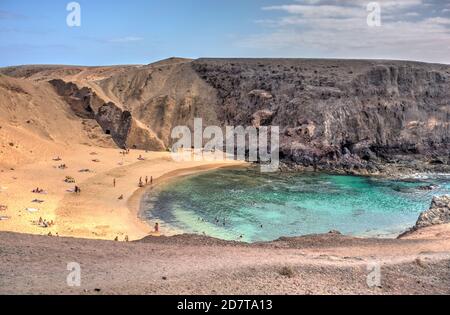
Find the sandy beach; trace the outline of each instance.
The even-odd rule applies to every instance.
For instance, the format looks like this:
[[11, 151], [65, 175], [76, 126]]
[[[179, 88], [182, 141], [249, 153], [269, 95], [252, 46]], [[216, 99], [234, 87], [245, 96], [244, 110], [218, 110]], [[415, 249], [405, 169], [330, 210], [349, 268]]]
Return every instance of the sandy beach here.
[[[140, 200], [144, 192], [151, 187], [150, 180], [153, 176], [153, 186], [169, 178], [226, 166], [243, 164], [241, 162], [227, 161], [175, 162], [168, 152], [149, 152], [133, 150], [127, 155], [120, 154], [121, 150], [115, 149], [94, 148], [81, 145], [73, 149], [56, 151], [33, 163], [2, 170], [0, 174], [0, 203], [8, 208], [0, 214], [8, 219], [1, 221], [0, 231], [26, 233], [40, 235], [55, 235], [71, 237], [110, 240], [116, 239], [124, 240], [127, 235], [130, 240], [140, 239], [153, 233], [153, 227], [138, 218]], [[40, 218], [56, 224], [47, 228], [36, 225]], [[146, 176], [149, 182], [146, 187], [139, 188], [139, 178], [145, 183]], [[67, 176], [74, 178], [76, 183], [63, 182]], [[80, 194], [71, 193], [76, 184], [81, 190]], [[44, 190], [43, 195], [31, 192], [37, 188]], [[161, 225], [160, 233], [165, 234], [163, 221]], [[57, 167], [64, 164], [68, 168], [62, 169]]]

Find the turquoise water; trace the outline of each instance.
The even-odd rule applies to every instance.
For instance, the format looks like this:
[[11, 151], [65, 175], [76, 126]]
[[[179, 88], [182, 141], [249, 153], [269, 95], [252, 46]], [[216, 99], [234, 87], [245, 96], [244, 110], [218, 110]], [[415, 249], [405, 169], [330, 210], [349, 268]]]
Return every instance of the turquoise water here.
[[[410, 182], [353, 176], [345, 176], [322, 174], [263, 174], [253, 169], [226, 169], [190, 176], [162, 186], [144, 197], [144, 215], [153, 221], [160, 220], [171, 226], [188, 233], [204, 234], [222, 239], [252, 242], [273, 240], [283, 236], [296, 236], [319, 233], [325, 233], [331, 230], [338, 230], [348, 235], [363, 236], [393, 237], [415, 224], [419, 213], [429, 208], [433, 195], [450, 193], [450, 177], [436, 177]], [[420, 186], [434, 184], [439, 187], [431, 191], [418, 189]]]

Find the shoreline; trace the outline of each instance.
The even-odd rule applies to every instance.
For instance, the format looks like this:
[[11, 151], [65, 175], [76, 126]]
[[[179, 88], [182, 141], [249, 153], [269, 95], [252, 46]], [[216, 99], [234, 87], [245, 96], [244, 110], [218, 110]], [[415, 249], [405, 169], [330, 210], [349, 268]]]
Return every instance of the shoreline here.
[[[149, 193], [153, 190], [181, 178], [189, 176], [203, 173], [219, 169], [245, 167], [246, 164], [237, 163], [236, 165], [231, 165], [228, 163], [220, 163], [216, 165], [204, 165], [179, 169], [166, 173], [154, 180], [153, 185], [150, 184], [136, 190], [128, 200], [127, 204], [131, 211], [136, 214], [137, 218], [147, 224], [152, 228], [150, 224], [151, 219], [143, 217], [143, 199], [147, 193]], [[179, 231], [162, 220], [158, 220], [160, 227], [166, 227], [165, 233], [149, 233], [150, 236], [173, 236], [186, 234], [185, 232]]]
[[[137, 240], [152, 234], [150, 225], [139, 218], [140, 198], [149, 187], [138, 188], [139, 177], [153, 177], [156, 184], [170, 177], [229, 166], [241, 166], [243, 162], [231, 161], [200, 161], [174, 162], [169, 152], [148, 152], [133, 150], [126, 156], [120, 155], [120, 149], [92, 147], [80, 145], [74, 148], [62, 148], [58, 151], [50, 152], [29, 164], [17, 166], [9, 169], [1, 168], [0, 177], [0, 192], [1, 204], [7, 206], [7, 210], [0, 213], [6, 220], [0, 221], [0, 231], [22, 233], [37, 235], [45, 235], [107, 240]], [[46, 228], [38, 225], [37, 221], [41, 218], [56, 224]], [[81, 190], [81, 194], [68, 193], [76, 184]], [[35, 194], [31, 192], [37, 187], [44, 190], [46, 194]], [[65, 176], [76, 179], [75, 183], [64, 183]], [[64, 163], [67, 167], [63, 169], [57, 167]], [[53, 157], [61, 157], [60, 161], [55, 161]], [[116, 187], [112, 184], [116, 179]]]
[[[196, 167], [191, 169], [183, 170], [183, 169], [172, 172], [161, 177], [164, 181], [148, 188], [139, 194], [140, 204], [139, 216], [143, 221], [148, 222], [152, 220], [150, 216], [143, 215], [144, 207], [143, 201], [147, 193], [151, 194], [153, 189], [154, 190], [164, 185], [167, 185], [181, 178], [199, 174], [203, 171], [206, 172], [221, 168], [225, 168], [234, 169], [238, 168], [243, 169], [251, 167], [251, 165], [243, 166], [234, 166], [224, 165], [211, 168]], [[406, 232], [410, 230], [412, 226], [416, 223], [417, 219], [422, 212], [428, 210], [428, 205], [409, 223], [400, 224], [383, 229], [370, 230], [358, 233], [341, 233], [348, 237], [363, 239], [386, 239], [391, 240], [403, 238]], [[402, 181], [409, 182], [410, 179], [415, 179], [419, 182], [428, 180], [434, 175], [442, 177], [449, 177], [450, 173], [415, 173], [416, 176], [408, 176], [404, 178], [363, 174], [346, 174], [333, 172], [319, 171], [308, 171], [300, 172], [292, 170], [290, 171], [280, 171], [280, 174], [287, 173], [293, 173], [316, 174], [318, 175], [323, 174], [341, 176], [346, 176], [359, 177], [377, 180], [382, 180]], [[163, 236], [169, 236], [196, 235], [210, 237], [218, 240], [229, 241], [236, 241], [248, 244], [255, 244], [263, 242], [269, 243], [278, 240], [274, 239], [260, 241], [244, 241], [236, 239], [221, 238], [220, 236], [215, 236], [208, 234], [191, 232], [179, 229], [165, 222], [164, 215], [157, 219], [161, 226], [165, 226], [165, 232]], [[306, 237], [312, 235], [326, 235], [328, 230], [321, 232], [301, 234], [283, 235], [278, 238], [289, 238]], [[153, 209], [147, 209], [151, 214]], [[332, 227], [329, 231], [334, 231]]]
[[[21, 166], [16, 169], [0, 172], [0, 192], [1, 204], [8, 205], [8, 210], [0, 214], [10, 218], [0, 222], [0, 231], [22, 233], [36, 235], [47, 235], [106, 240], [139, 240], [149, 235], [158, 236], [172, 236], [186, 233], [157, 220], [161, 228], [160, 233], [153, 233], [152, 219], [142, 215], [143, 208], [142, 201], [147, 192], [178, 178], [222, 168], [242, 168], [250, 164], [239, 161], [204, 161], [174, 162], [168, 152], [147, 152], [134, 150], [127, 156], [119, 155], [120, 150], [85, 146], [78, 146], [75, 151], [64, 149], [59, 152], [51, 152], [39, 161]], [[79, 196], [66, 192], [75, 185], [62, 183], [64, 176], [73, 176], [83, 191]], [[34, 224], [40, 217], [57, 222], [55, 226], [45, 229]], [[138, 178], [147, 176], [154, 178], [153, 186], [138, 187]], [[37, 195], [30, 193], [36, 187], [48, 189], [48, 195]], [[57, 163], [67, 163], [68, 169], [59, 171], [56, 167]], [[40, 210], [35, 213], [29, 213], [24, 209], [34, 206]], [[49, 158], [61, 154], [62, 162], [56, 162]], [[33, 198], [43, 199], [44, 203], [40, 204], [30, 203]], [[87, 173], [79, 173], [82, 168], [92, 170]], [[364, 238], [373, 238], [372, 234], [355, 237]], [[113, 187], [112, 180], [117, 178], [117, 187]], [[94, 157], [100, 161], [96, 163], [91, 161]], [[125, 198], [121, 200], [117, 199], [121, 194]], [[145, 160], [139, 160], [138, 156], [143, 156]]]

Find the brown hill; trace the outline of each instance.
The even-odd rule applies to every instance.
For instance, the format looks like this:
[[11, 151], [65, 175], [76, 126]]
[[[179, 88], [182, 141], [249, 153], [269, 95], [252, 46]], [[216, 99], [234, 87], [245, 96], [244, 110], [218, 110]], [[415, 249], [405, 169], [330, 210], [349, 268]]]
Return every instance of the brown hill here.
[[53, 87], [48, 83], [0, 76], [0, 164], [7, 166], [26, 163], [43, 157], [47, 157], [53, 153], [72, 144], [84, 144], [93, 146], [110, 147], [114, 145], [110, 136], [104, 134], [100, 127], [88, 120], [78, 117], [71, 109], [56, 93]]

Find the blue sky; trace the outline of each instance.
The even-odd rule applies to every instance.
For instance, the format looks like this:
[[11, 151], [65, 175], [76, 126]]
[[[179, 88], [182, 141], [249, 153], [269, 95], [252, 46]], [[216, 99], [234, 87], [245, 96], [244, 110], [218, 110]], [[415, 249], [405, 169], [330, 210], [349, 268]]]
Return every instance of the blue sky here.
[[173, 56], [196, 58], [201, 57], [275, 57], [408, 59], [435, 62], [450, 63], [450, 3], [445, 0], [380, 0], [382, 26], [370, 28], [367, 24], [367, 1], [353, 0], [141, 0], [77, 0], [81, 7], [81, 27], [68, 27], [66, 23], [68, 0], [0, 0], [0, 66], [24, 64], [73, 64], [84, 65], [143, 64]]

